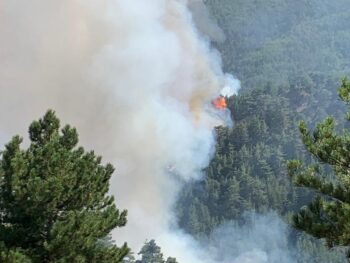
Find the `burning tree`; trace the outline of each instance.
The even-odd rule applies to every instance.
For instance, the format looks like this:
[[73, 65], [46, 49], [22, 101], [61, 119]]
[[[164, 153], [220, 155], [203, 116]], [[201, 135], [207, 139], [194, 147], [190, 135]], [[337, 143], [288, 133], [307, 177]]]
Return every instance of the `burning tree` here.
[[222, 110], [227, 108], [227, 102], [225, 97], [220, 95], [220, 96], [212, 101], [213, 106], [217, 109]]
[[113, 197], [107, 195], [109, 187], [109, 180], [114, 170], [111, 164], [101, 165], [101, 157], [95, 156], [94, 152], [85, 152], [82, 147], [77, 148], [78, 140], [77, 130], [66, 125], [60, 132], [60, 122], [53, 111], [48, 111], [42, 119], [33, 122], [29, 129], [30, 144], [27, 150], [20, 149], [22, 141], [20, 137], [16, 136], [8, 143], [0, 157], [0, 262], [120, 262], [129, 250], [125, 244], [120, 248], [104, 240], [112, 229], [126, 225], [126, 211], [120, 212], [115, 206]]

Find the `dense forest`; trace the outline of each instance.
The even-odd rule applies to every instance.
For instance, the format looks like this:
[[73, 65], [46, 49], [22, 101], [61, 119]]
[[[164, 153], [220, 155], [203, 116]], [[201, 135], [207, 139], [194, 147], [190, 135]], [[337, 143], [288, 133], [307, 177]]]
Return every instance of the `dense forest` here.
[[233, 1], [227, 0], [205, 0], [206, 4], [209, 8], [213, 16], [225, 34], [227, 40], [217, 45], [223, 57], [225, 69], [230, 72], [235, 73], [242, 82], [245, 90], [258, 87], [269, 81], [279, 85], [287, 82], [291, 79], [306, 75], [314, 74], [339, 79], [339, 76], [348, 75], [350, 71], [349, 64], [350, 55], [348, 51], [350, 42], [349, 27], [350, 15], [347, 11], [350, 6], [349, 2], [345, 0], [328, 1], [324, 0], [303, 0], [299, 1], [281, 0], [256, 1], [250, 0], [246, 1], [242, 0]]
[[[345, 105], [339, 102], [337, 91], [342, 77], [350, 74], [350, 63], [349, 42], [350, 37], [349, 22], [350, 14], [346, 10], [350, 5], [349, 1], [292, 1], [288, 0], [252, 1], [207, 0], [206, 4], [214, 18], [225, 33], [226, 40], [213, 43], [223, 55], [223, 63], [226, 70], [237, 75], [242, 82], [242, 89], [239, 95], [230, 98], [229, 105], [234, 123], [234, 129], [217, 127], [218, 143], [215, 156], [205, 173], [205, 179], [185, 188], [177, 205], [179, 224], [188, 232], [198, 237], [208, 235], [217, 225], [230, 220], [243, 220], [246, 210], [264, 213], [270, 210], [276, 211], [290, 223], [290, 215], [309, 203], [314, 197], [314, 191], [294, 186], [288, 175], [286, 164], [289, 159], [301, 159], [309, 163], [313, 162], [300, 137], [298, 123], [303, 120], [312, 127], [327, 116], [332, 115], [338, 123], [337, 129], [348, 127], [344, 120]], [[293, 233], [290, 239], [298, 244], [300, 249], [312, 256], [308, 259], [299, 257], [298, 262], [323, 262], [345, 262], [341, 255], [335, 252], [329, 254], [322, 244], [299, 233]]]

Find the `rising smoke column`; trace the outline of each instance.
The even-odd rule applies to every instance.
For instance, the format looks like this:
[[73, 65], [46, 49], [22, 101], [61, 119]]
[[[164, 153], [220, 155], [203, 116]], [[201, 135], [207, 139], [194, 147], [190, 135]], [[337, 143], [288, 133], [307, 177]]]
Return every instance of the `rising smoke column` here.
[[[111, 191], [116, 197], [117, 207], [129, 209], [128, 223], [125, 228], [116, 230], [113, 236], [119, 242], [126, 241], [137, 251], [144, 241], [151, 238], [159, 239], [162, 247], [180, 259], [186, 254], [182, 251], [174, 251], [182, 235], [170, 230], [173, 225], [172, 207], [182, 184], [189, 180], [200, 178], [202, 169], [207, 166], [215, 147], [215, 139], [212, 129], [222, 121], [206, 110], [211, 100], [219, 95], [221, 88], [238, 90], [238, 84], [222, 72], [218, 53], [210, 48], [209, 43], [201, 38], [192, 20], [187, 1], [180, 0], [3, 0], [0, 5], [0, 86], [1, 90], [0, 105], [0, 140], [3, 145], [14, 133], [24, 135], [29, 123], [40, 116], [49, 108], [55, 109], [62, 120], [77, 127], [80, 134], [81, 144], [96, 151], [116, 166], [116, 175], [111, 183]], [[169, 172], [168, 166], [175, 167], [176, 172]], [[188, 262], [196, 263], [195, 259], [189, 261], [190, 255], [186, 255]]]

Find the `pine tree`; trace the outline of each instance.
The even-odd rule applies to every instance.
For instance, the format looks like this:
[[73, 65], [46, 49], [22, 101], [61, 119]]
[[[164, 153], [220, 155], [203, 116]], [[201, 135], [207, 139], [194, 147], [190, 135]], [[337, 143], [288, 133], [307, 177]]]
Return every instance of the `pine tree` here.
[[161, 249], [155, 242], [155, 240], [150, 240], [150, 241], [145, 243], [141, 250], [138, 254], [142, 256], [141, 260], [135, 261], [138, 263], [162, 263], [164, 262], [163, 258], [163, 254], [161, 253]]
[[176, 258], [168, 257], [165, 263], [178, 263], [176, 260]]
[[15, 262], [120, 262], [129, 250], [125, 244], [120, 248], [103, 240], [113, 228], [125, 226], [127, 212], [118, 210], [115, 205], [113, 197], [107, 195], [109, 187], [109, 180], [114, 170], [111, 164], [101, 165], [101, 159], [93, 151], [87, 152], [81, 147], [77, 147], [78, 141], [78, 134], [75, 128], [67, 126], [60, 130], [60, 122], [53, 111], [48, 111], [43, 118], [31, 124], [29, 130], [30, 144], [27, 149], [21, 149], [22, 139], [18, 136], [13, 137], [1, 154], [0, 163], [0, 241], [4, 243], [1, 253], [25, 258], [29, 259]]
[[[320, 194], [307, 208], [303, 208], [299, 213], [294, 216], [294, 222], [295, 226], [318, 238], [325, 238], [329, 247], [338, 246], [350, 246], [350, 132], [345, 130], [342, 134], [338, 134], [335, 130], [335, 122], [333, 118], [329, 117], [322, 122], [318, 124], [312, 134], [307, 128], [305, 122], [300, 123], [300, 129], [303, 142], [308, 150], [319, 163], [326, 164], [333, 169], [333, 177], [326, 174], [325, 169], [321, 169], [320, 165], [310, 165], [305, 169], [300, 161], [290, 161], [288, 166], [290, 175], [294, 177], [297, 185], [313, 189]], [[350, 84], [345, 78], [339, 90], [339, 96], [345, 103], [350, 104]], [[347, 119], [350, 120], [350, 112], [348, 112]]]
[[141, 260], [137, 260], [136, 263], [177, 263], [176, 259], [171, 257], [168, 257], [166, 261], [163, 259], [163, 255], [161, 252], [161, 248], [156, 244], [155, 240], [151, 240], [145, 243], [141, 250], [138, 254], [141, 255]]

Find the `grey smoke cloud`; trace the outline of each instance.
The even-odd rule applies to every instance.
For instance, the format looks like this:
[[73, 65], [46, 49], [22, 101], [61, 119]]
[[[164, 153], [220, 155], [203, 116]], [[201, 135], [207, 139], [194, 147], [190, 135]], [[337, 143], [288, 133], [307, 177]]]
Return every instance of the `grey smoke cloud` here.
[[[3, 145], [14, 134], [25, 135], [29, 123], [40, 116], [49, 108], [55, 109], [64, 123], [70, 123], [78, 128], [82, 145], [94, 150], [116, 166], [116, 174], [111, 183], [111, 193], [116, 196], [117, 207], [129, 209], [128, 223], [126, 227], [115, 231], [113, 237], [119, 242], [126, 241], [137, 251], [144, 241], [151, 238], [160, 239], [162, 248], [171, 247], [177, 239], [177, 234], [170, 229], [173, 224], [172, 208], [182, 184], [191, 179], [200, 178], [202, 169], [207, 166], [215, 147], [215, 140], [212, 128], [223, 121], [206, 110], [211, 99], [219, 95], [221, 89], [227, 85], [227, 76], [222, 72], [219, 54], [199, 35], [188, 9], [188, 2], [183, 0], [44, 0], [3, 0], [0, 5], [0, 124], [0, 140]], [[169, 172], [168, 166], [176, 166], [176, 173]], [[174, 251], [173, 255], [181, 259], [181, 251]], [[234, 90], [238, 90], [239, 85], [236, 81]]]
[[[179, 262], [212, 263], [295, 263], [299, 262], [298, 260], [303, 259], [303, 262], [309, 262], [304, 259], [313, 259], [312, 255], [300, 253], [295, 245], [291, 244], [288, 238], [290, 234], [290, 227], [280, 219], [278, 215], [272, 212], [265, 214], [257, 214], [252, 212], [245, 215], [245, 224], [234, 221], [229, 221], [215, 228], [209, 236], [198, 240], [193, 239], [192, 237], [180, 231], [171, 234], [171, 239], [174, 245], [161, 248], [166, 255], [170, 255], [178, 251], [182, 251]], [[168, 239], [169, 235], [165, 235], [159, 240]], [[344, 256], [344, 263], [346, 261]]]
[[225, 40], [225, 35], [223, 31], [218, 25], [211, 15], [206, 6], [202, 0], [190, 0], [188, 6], [192, 14], [193, 19], [195, 22], [196, 26], [200, 32], [209, 38], [213, 41], [218, 42], [224, 42]]
[[[316, 240], [305, 235], [302, 241], [295, 243], [290, 240], [291, 231], [291, 227], [285, 222], [274, 212], [270, 212], [263, 214], [259, 214], [252, 212], [244, 214], [244, 222], [229, 221], [217, 227], [209, 236], [199, 241], [179, 231], [173, 236], [172, 240], [175, 240], [174, 245], [165, 251], [168, 254], [177, 251], [184, 251], [184, 256], [181, 262], [220, 263], [287, 263], [310, 262], [332, 262], [329, 260], [336, 260], [336, 262], [348, 262], [344, 254], [340, 254], [341, 248], [327, 252], [319, 247], [315, 246]], [[300, 247], [300, 245], [309, 243], [309, 250], [305, 250], [305, 246]], [[321, 241], [317, 243], [321, 246]]]
[[217, 228], [213, 233], [211, 237], [211, 254], [214, 254], [216, 262], [229, 263], [287, 263], [296, 263], [295, 256], [295, 249], [289, 243], [288, 238], [289, 230], [287, 226], [277, 215], [272, 213], [261, 215], [252, 213], [246, 215], [247, 223], [242, 226], [235, 222], [229, 222]]

